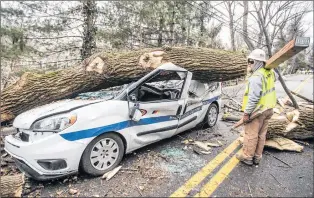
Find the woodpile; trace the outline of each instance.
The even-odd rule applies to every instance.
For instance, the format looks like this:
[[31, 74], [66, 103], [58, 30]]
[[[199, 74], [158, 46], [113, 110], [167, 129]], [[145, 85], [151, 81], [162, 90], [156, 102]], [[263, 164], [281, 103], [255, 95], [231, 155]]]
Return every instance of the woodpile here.
[[192, 72], [194, 79], [208, 82], [213, 81], [221, 81], [230, 80], [245, 76], [247, 63], [244, 54], [234, 52], [204, 48], [178, 47], [170, 48], [166, 48], [148, 49], [144, 49], [136, 51], [108, 52], [97, 53], [86, 59], [82, 63], [71, 68], [43, 74], [25, 73], [19, 81], [3, 90], [1, 97], [1, 122], [11, 121], [14, 117], [23, 112], [38, 106], [50, 103], [57, 100], [68, 98], [72, 98], [83, 92], [94, 91], [110, 87], [126, 84], [139, 79], [153, 69], [166, 62], [171, 62]]
[[[284, 150], [302, 152], [303, 147], [291, 140], [299, 140], [314, 139], [314, 107], [312, 103], [304, 102], [299, 103], [299, 109], [297, 110], [289, 106], [285, 106], [278, 98], [278, 103], [274, 109], [274, 114], [269, 121], [266, 144], [265, 146], [278, 149], [279, 150]], [[225, 105], [225, 112], [222, 118], [223, 121], [236, 122], [241, 120], [243, 113], [244, 112], [240, 113], [237, 111], [238, 105], [231, 106], [229, 101], [229, 105]]]
[[314, 138], [314, 112], [313, 105], [300, 105], [299, 114], [300, 115], [295, 115], [298, 117], [294, 122], [291, 118], [290, 121], [288, 115], [290, 114], [286, 113], [286, 116], [277, 116], [276, 113], [270, 121], [269, 124], [268, 136], [271, 137], [282, 136], [291, 139], [299, 139], [301, 140]]

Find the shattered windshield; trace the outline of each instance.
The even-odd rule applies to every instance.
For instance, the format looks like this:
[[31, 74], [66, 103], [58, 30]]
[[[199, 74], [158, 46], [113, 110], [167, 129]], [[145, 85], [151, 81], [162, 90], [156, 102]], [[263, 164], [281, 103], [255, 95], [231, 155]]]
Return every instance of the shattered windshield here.
[[88, 92], [82, 93], [78, 95], [75, 99], [88, 100], [99, 100], [97, 99], [109, 100], [113, 99], [126, 89], [128, 87], [135, 82], [131, 82], [131, 83], [120, 86], [112, 87], [106, 89], [98, 90], [100, 91]]

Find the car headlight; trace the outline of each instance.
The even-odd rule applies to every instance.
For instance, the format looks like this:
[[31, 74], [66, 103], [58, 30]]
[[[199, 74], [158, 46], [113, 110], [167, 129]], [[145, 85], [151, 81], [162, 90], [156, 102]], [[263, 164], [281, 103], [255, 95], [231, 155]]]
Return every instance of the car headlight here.
[[62, 115], [58, 115], [46, 118], [38, 121], [33, 124], [33, 131], [39, 131], [43, 132], [45, 131], [54, 132], [58, 132], [63, 130], [71, 126], [76, 122], [77, 118], [76, 114], [60, 114]]

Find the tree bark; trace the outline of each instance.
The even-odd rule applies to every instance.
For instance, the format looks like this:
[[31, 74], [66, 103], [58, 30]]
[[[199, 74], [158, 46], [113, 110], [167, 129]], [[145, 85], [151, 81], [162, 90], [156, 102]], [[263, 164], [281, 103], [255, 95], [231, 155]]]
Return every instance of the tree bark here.
[[300, 107], [299, 111], [300, 113], [299, 118], [297, 123], [295, 123], [295, 127], [291, 127], [291, 129], [287, 130], [288, 125], [291, 124], [288, 119], [282, 116], [277, 117], [279, 118], [273, 117], [271, 120], [270, 118], [267, 137], [270, 138], [274, 137], [279, 136], [285, 137], [291, 139], [313, 139], [314, 137], [314, 122], [313, 118], [314, 112], [313, 106], [309, 105], [305, 106]]
[[23, 185], [24, 183], [24, 174], [17, 174], [19, 175], [9, 176], [3, 176], [1, 177], [0, 192], [1, 197], [21, 197]]
[[248, 1], [243, 1], [244, 8], [243, 21], [243, 39], [247, 45], [250, 51], [254, 50], [254, 46], [253, 44], [248, 37], [247, 20], [248, 22]]
[[83, 3], [84, 26], [83, 39], [81, 54], [82, 60], [92, 55], [92, 53], [96, 46], [95, 40], [96, 34], [96, 28], [94, 24], [96, 19], [96, 5], [95, 0], [84, 0]]
[[156, 46], [160, 47], [162, 46], [163, 40], [163, 33], [164, 19], [162, 15], [161, 15], [159, 19], [159, 24], [158, 37], [157, 42], [158, 40], [158, 45]]
[[246, 72], [246, 58], [241, 54], [228, 51], [201, 48], [175, 47], [177, 48], [170, 48], [146, 49], [135, 51], [116, 52], [116, 53], [105, 52], [96, 54], [84, 60], [81, 64], [69, 69], [60, 70], [45, 74], [26, 73], [14, 84], [8, 87], [2, 92], [1, 101], [1, 122], [9, 121], [19, 114], [34, 107], [50, 103], [57, 100], [73, 97], [82, 92], [94, 91], [114, 86], [122, 85], [137, 80], [142, 77], [154, 68], [165, 62], [171, 62], [188, 70], [193, 72], [193, 79], [209, 82], [210, 81], [220, 81], [229, 80], [245, 76]]
[[175, 21], [175, 17], [176, 11], [175, 13], [176, 2], [172, 2], [172, 13], [170, 27], [170, 42], [169, 40], [170, 46], [173, 46], [174, 42], [174, 29]]
[[[267, 139], [271, 139], [277, 137], [284, 137], [290, 139], [313, 139], [314, 137], [314, 122], [313, 118], [314, 114], [314, 106], [312, 105], [302, 105], [300, 109], [297, 111], [299, 111], [299, 115], [298, 119], [294, 122], [293, 122], [287, 118], [289, 116], [280, 116], [276, 114], [274, 114], [268, 123], [267, 138]], [[241, 119], [241, 116], [229, 115], [227, 114], [222, 117], [222, 120], [227, 121], [237, 121]]]
[[234, 16], [234, 9], [232, 9], [232, 4], [234, 7], [235, 2], [233, 1], [226, 1], [228, 2], [224, 2], [229, 15], [229, 26], [231, 42], [231, 46], [233, 51], [236, 51], [235, 43], [235, 39], [234, 22], [233, 18]]

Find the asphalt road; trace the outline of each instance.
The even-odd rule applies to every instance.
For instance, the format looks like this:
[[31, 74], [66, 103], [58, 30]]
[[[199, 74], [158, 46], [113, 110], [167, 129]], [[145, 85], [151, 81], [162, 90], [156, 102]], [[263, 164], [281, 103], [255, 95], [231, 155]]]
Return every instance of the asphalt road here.
[[[176, 192], [185, 196], [206, 195], [222, 197], [231, 196], [247, 197], [251, 196], [306, 197], [313, 197], [313, 140], [309, 146], [304, 146], [304, 153], [282, 152], [267, 149], [268, 152], [289, 164], [291, 168], [269, 155], [263, 155], [263, 160], [259, 166], [248, 167], [235, 161], [233, 157], [240, 147], [224, 150], [239, 137], [237, 133], [229, 131], [233, 123], [219, 121], [214, 128], [204, 130], [200, 127], [183, 133], [178, 136], [150, 145], [126, 156], [123, 160], [121, 169], [115, 177], [108, 181], [103, 180], [99, 177], [95, 178], [82, 174], [74, 177], [41, 183], [44, 187], [41, 191], [41, 196], [47, 197], [66, 196], [101, 196], [116, 197], [127, 196], [138, 197], [142, 196], [167, 197]], [[313, 76], [310, 80], [308, 75], [296, 75], [287, 77], [286, 83], [291, 90], [295, 90], [306, 78], [299, 93], [309, 98], [313, 98]], [[189, 146], [180, 142], [189, 138], [200, 140], [207, 140], [214, 143], [221, 142], [224, 146], [212, 148], [211, 153], [207, 155], [199, 155]], [[223, 91], [234, 98], [241, 99], [243, 92], [243, 84], [231, 88], [227, 88]], [[286, 97], [281, 86], [278, 82], [276, 88], [277, 97]], [[70, 188], [79, 191], [73, 195], [69, 194]], [[38, 182], [31, 182], [31, 186], [37, 186]]]

